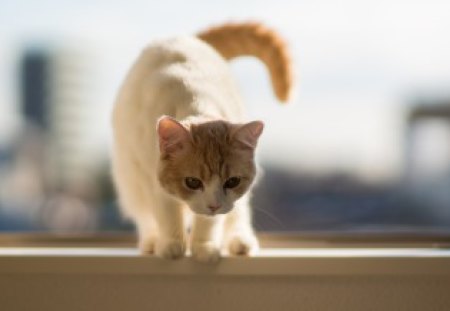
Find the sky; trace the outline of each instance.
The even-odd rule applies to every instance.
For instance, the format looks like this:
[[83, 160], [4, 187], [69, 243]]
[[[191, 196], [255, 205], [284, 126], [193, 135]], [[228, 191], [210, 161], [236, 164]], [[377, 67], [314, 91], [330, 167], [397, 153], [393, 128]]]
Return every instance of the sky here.
[[144, 45], [152, 39], [180, 34], [190, 34], [211, 25], [225, 21], [258, 20], [278, 30], [289, 44], [295, 64], [297, 96], [289, 105], [280, 105], [273, 96], [266, 71], [260, 63], [251, 59], [241, 59], [233, 62], [231, 66], [241, 89], [251, 118], [265, 120], [266, 126], [260, 145], [260, 158], [265, 162], [294, 169], [316, 172], [347, 172], [369, 179], [386, 178], [400, 173], [402, 166], [405, 115], [417, 97], [448, 96], [450, 81], [450, 2], [434, 0], [386, 0], [234, 1], [143, 1], [139, 0], [119, 1], [94, 0], [68, 1], [44, 0], [39, 1], [3, 0], [0, 4], [0, 142], [10, 138], [21, 124], [17, 111], [18, 98], [16, 69], [23, 48], [33, 46], [45, 46], [64, 51], [74, 49], [83, 53], [87, 64], [93, 68], [90, 72], [91, 87], [86, 91], [92, 105], [92, 117], [86, 126], [93, 144], [101, 140], [105, 146], [110, 140], [109, 115], [116, 91], [126, 71]]

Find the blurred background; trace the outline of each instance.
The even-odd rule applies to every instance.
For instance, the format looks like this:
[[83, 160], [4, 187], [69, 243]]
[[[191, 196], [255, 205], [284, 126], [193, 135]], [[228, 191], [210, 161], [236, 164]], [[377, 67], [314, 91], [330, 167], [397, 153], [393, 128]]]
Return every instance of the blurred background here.
[[0, 231], [83, 232], [128, 231], [133, 226], [120, 218], [110, 176], [109, 151], [111, 144], [110, 114], [117, 90], [131, 64], [145, 45], [153, 39], [181, 34], [192, 34], [206, 27], [226, 21], [258, 20], [279, 31], [290, 45], [297, 75], [297, 97], [288, 105], [280, 105], [273, 96], [266, 69], [255, 59], [243, 58], [230, 63], [245, 99], [250, 117], [265, 120], [266, 128], [259, 146], [259, 158], [265, 174], [255, 193], [254, 200], [255, 227], [261, 231], [381, 233], [450, 233], [450, 2], [443, 0], [379, 0], [221, 1], [117, 1], [95, 0], [66, 1], [46, 0], [36, 1], [2, 0], [0, 8]]

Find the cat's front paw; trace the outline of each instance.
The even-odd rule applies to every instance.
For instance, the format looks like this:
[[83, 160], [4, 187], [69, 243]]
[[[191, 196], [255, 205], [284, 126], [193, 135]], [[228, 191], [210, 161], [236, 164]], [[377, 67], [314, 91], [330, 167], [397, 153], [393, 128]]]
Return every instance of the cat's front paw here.
[[156, 238], [152, 236], [150, 237], [145, 237], [147, 238], [140, 237], [139, 240], [138, 247], [142, 255], [146, 255], [153, 254], [155, 249], [155, 246]]
[[192, 255], [197, 261], [205, 263], [215, 263], [219, 261], [221, 256], [220, 252], [220, 248], [215, 245], [215, 244], [211, 242], [207, 242], [197, 243], [194, 242], [191, 247]]
[[169, 259], [178, 259], [184, 256], [185, 254], [186, 249], [186, 245], [185, 241], [178, 239], [162, 239], [160, 238], [156, 243], [155, 247], [155, 251], [156, 255], [162, 258]]
[[250, 256], [255, 254], [259, 248], [259, 243], [257, 239], [254, 234], [248, 235], [237, 235], [230, 239], [228, 246], [229, 254], [235, 256]]

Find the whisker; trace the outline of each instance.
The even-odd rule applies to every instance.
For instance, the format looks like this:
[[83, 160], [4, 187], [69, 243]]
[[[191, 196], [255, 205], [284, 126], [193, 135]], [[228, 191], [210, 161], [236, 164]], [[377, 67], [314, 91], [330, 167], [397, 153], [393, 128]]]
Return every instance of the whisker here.
[[257, 211], [260, 211], [262, 213], [281, 227], [285, 227], [285, 226], [280, 219], [276, 217], [276, 216], [265, 210], [264, 209], [253, 206], [252, 208]]
[[260, 231], [264, 231], [263, 228], [264, 230], [264, 226], [262, 226], [258, 223], [257, 223], [256, 219], [253, 219], [252, 225], [255, 231], [259, 232]]

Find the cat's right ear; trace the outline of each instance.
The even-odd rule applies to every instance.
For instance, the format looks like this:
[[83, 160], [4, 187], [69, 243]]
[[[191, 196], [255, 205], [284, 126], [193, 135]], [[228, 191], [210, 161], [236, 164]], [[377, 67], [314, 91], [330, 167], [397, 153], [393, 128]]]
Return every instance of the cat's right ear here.
[[190, 138], [190, 134], [184, 126], [174, 119], [168, 116], [163, 116], [158, 119], [157, 124], [157, 131], [159, 139], [159, 145], [161, 154], [172, 155], [176, 154], [186, 149], [188, 146]]
[[265, 124], [261, 121], [253, 121], [237, 127], [233, 133], [233, 137], [243, 146], [247, 148], [253, 149], [256, 147], [258, 139], [262, 133]]

